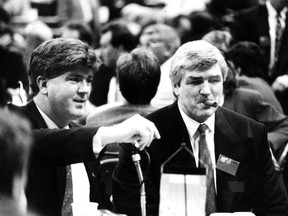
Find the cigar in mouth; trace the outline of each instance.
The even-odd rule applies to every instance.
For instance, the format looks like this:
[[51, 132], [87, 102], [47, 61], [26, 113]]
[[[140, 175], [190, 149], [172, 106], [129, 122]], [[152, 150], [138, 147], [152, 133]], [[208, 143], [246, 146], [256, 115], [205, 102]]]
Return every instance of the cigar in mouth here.
[[207, 106], [213, 107], [217, 107], [218, 103], [217, 105], [217, 102], [208, 100], [203, 103]]

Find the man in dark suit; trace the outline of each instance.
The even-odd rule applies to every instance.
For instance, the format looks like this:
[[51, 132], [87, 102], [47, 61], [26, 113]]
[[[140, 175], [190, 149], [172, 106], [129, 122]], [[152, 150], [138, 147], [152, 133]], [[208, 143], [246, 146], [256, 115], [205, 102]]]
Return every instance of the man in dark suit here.
[[[287, 200], [278, 182], [268, 145], [266, 131], [264, 125], [234, 112], [218, 106], [222, 98], [223, 84], [227, 74], [227, 65], [222, 55], [218, 49], [205, 41], [193, 41], [182, 45], [176, 52], [172, 61], [170, 75], [174, 92], [177, 98], [176, 102], [147, 116], [157, 127], [161, 135], [161, 139], [153, 141], [152, 145], [141, 152], [141, 165], [143, 172], [147, 198], [147, 215], [158, 215], [160, 196], [159, 192], [161, 175], [160, 170], [161, 165], [184, 143], [193, 153], [193, 157], [183, 151], [179, 152], [173, 165], [177, 166], [178, 170], [184, 167], [200, 167], [202, 158], [200, 151], [204, 142], [200, 142], [198, 128], [200, 124], [207, 124], [206, 141], [211, 159], [210, 167], [208, 173], [213, 170], [215, 175], [207, 176], [210, 182], [216, 181], [216, 185], [209, 189], [216, 190], [216, 199], [207, 199], [206, 207], [210, 207], [214, 201], [214, 208], [211, 212], [206, 211], [206, 215], [212, 212], [226, 212], [251, 211], [258, 216], [273, 215], [288, 215], [288, 205]], [[121, 145], [119, 157], [119, 163], [114, 174], [114, 186], [113, 197], [116, 211], [130, 215], [140, 215], [140, 195], [137, 174], [131, 157], [134, 147], [130, 145]], [[237, 165], [233, 168], [226, 164], [223, 169], [223, 157]]]
[[[288, 84], [288, 78], [286, 77], [287, 71], [287, 59], [286, 61], [287, 53], [288, 39], [287, 34], [288, 30], [287, 27], [288, 23], [287, 14], [287, 10], [288, 0], [268, 0], [263, 4], [259, 4], [251, 8], [242, 11], [235, 15], [233, 23], [231, 27], [231, 31], [236, 41], [250, 41], [258, 43], [265, 53], [267, 65], [269, 69], [268, 77], [267, 81], [271, 84], [274, 91], [278, 99], [282, 106], [283, 110], [286, 115], [288, 114], [287, 92]], [[277, 27], [277, 14], [279, 14], [279, 20], [282, 29], [280, 35], [280, 45], [276, 46], [277, 35], [276, 31]]]
[[[92, 128], [84, 128], [78, 127], [72, 122], [84, 114], [84, 109], [89, 97], [93, 75], [99, 67], [99, 59], [88, 45], [76, 39], [66, 39], [60, 38], [46, 41], [34, 50], [32, 54], [28, 73], [33, 100], [24, 107], [19, 108], [33, 122], [35, 144], [31, 154], [27, 190], [28, 208], [43, 215], [61, 215], [62, 204], [66, 197], [66, 166], [72, 164], [73, 198], [73, 203], [86, 202], [99, 202], [99, 208], [111, 208], [111, 205], [101, 191], [97, 167], [99, 162], [96, 157], [105, 145], [117, 141], [132, 142], [139, 140], [142, 147], [149, 145], [153, 138], [159, 136], [154, 124], [139, 116], [132, 117], [121, 124], [110, 127]], [[81, 180], [80, 184], [74, 184], [76, 179]], [[67, 205], [70, 209], [71, 216], [71, 205]], [[85, 175], [85, 168], [88, 175]], [[82, 170], [84, 174], [79, 174]]]
[[[280, 17], [280, 21], [282, 28], [286, 26], [287, 21], [286, 17], [287, 7], [288, 0], [267, 0], [264, 4], [260, 3], [248, 9], [241, 11], [235, 15], [233, 23], [231, 27], [231, 31], [233, 36], [236, 41], [251, 41], [259, 44], [265, 53], [266, 61], [270, 69], [270, 73], [266, 75], [272, 76], [274, 66], [276, 53], [276, 38], [277, 16], [278, 13]], [[282, 36], [281, 41], [281, 45], [284, 43], [288, 43], [288, 39]], [[278, 54], [281, 55], [281, 53]]]

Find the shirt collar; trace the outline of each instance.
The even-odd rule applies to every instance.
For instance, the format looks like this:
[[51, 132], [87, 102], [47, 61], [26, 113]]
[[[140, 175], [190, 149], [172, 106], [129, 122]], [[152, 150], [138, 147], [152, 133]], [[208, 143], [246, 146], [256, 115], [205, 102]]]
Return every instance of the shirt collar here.
[[[274, 17], [278, 16], [277, 15], [277, 12], [273, 6], [271, 5], [270, 1], [266, 1], [266, 6], [268, 11], [268, 15]], [[286, 17], [286, 13], [288, 9], [287, 7], [284, 7], [280, 13], [281, 18], [285, 18]]]
[[[200, 124], [200, 123], [191, 118], [184, 113], [184, 111], [180, 108], [179, 101], [178, 103], [178, 107], [183, 120], [190, 134], [191, 135], [193, 136], [197, 130]], [[209, 131], [214, 133], [215, 129], [215, 113], [207, 119], [204, 123], [208, 126], [209, 130]]]
[[[41, 108], [36, 105], [37, 108], [44, 120], [47, 125], [48, 128], [51, 129], [55, 129], [60, 128], [44, 113], [41, 109]], [[69, 126], [68, 125], [62, 128], [69, 129]]]

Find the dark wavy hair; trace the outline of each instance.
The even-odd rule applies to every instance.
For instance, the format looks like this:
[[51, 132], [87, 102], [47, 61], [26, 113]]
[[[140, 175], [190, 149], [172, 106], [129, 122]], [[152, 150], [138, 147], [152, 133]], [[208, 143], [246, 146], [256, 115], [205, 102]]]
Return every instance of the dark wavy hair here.
[[40, 45], [33, 51], [30, 59], [30, 63], [28, 72], [30, 88], [32, 95], [33, 96], [39, 92], [39, 89], [36, 80], [38, 76], [43, 76], [50, 79], [57, 77], [80, 66], [89, 68], [94, 74], [98, 70], [102, 62], [98, 56], [96, 56], [95, 51], [89, 46], [85, 43], [77, 39], [58, 38], [46, 41]]
[[136, 48], [130, 53], [126, 53], [121, 55], [118, 59], [116, 69], [119, 82], [120, 91], [124, 97], [129, 103], [134, 104], [149, 104], [151, 100], [156, 94], [160, 79], [161, 73], [160, 68], [160, 64], [157, 57], [150, 51], [144, 48]]
[[244, 41], [242, 41], [237, 43], [232, 46], [231, 47], [226, 54], [226, 58], [234, 63], [235, 67], [237, 67], [241, 68], [241, 74], [245, 75], [249, 77], [259, 77], [265, 79], [263, 80], [267, 80], [268, 66], [266, 62], [265, 57], [263, 51], [256, 43], [252, 42]]

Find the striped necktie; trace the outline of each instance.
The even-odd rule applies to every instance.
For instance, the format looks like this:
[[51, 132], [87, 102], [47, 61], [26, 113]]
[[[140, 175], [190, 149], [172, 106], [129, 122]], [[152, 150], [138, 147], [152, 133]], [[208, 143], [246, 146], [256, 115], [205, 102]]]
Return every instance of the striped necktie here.
[[279, 13], [277, 13], [276, 20], [277, 22], [276, 29], [275, 46], [275, 52], [274, 65], [277, 62], [279, 54], [281, 43], [281, 39], [283, 30], [281, 24], [281, 14]]
[[206, 135], [207, 125], [205, 124], [200, 124], [198, 131], [200, 136], [199, 139], [199, 155], [200, 159], [199, 161], [203, 163], [199, 163], [200, 167], [204, 167], [207, 166], [206, 177], [206, 184], [207, 188], [206, 197], [206, 206], [205, 208], [206, 212], [206, 216], [208, 216], [213, 213], [217, 212], [216, 203], [216, 195], [214, 179], [214, 172], [211, 158], [210, 153], [208, 149], [206, 139]]
[[72, 174], [71, 165], [68, 165], [66, 168], [67, 172], [66, 177], [66, 186], [65, 190], [63, 203], [62, 208], [62, 216], [73, 216], [72, 209], [73, 197], [73, 191]]

